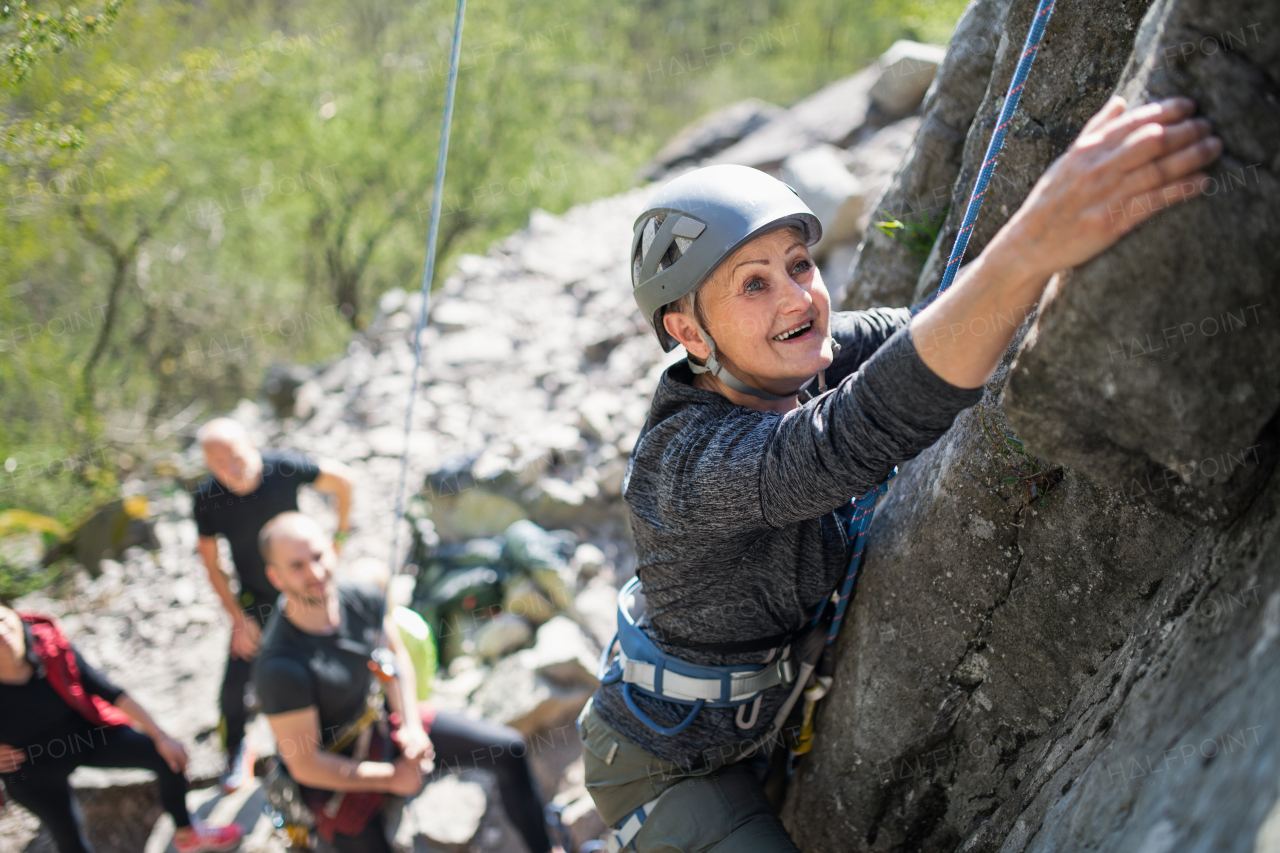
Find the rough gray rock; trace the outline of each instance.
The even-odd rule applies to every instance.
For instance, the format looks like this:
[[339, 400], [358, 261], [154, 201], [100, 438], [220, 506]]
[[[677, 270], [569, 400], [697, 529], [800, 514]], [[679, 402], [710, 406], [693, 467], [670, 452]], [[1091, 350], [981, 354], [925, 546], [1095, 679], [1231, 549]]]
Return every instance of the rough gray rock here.
[[[920, 129], [894, 180], [875, 205], [872, 221], [891, 220], [918, 221], [938, 218], [947, 207], [959, 169], [966, 134], [984, 96], [1010, 0], [978, 0], [971, 4], [959, 21], [934, 83], [923, 104]], [[914, 292], [922, 261], [902, 243], [868, 227], [848, 283], [843, 307], [847, 310], [908, 304]]]
[[718, 153], [784, 113], [784, 109], [756, 98], [748, 98], [713, 112], [682, 130], [665, 145], [639, 173], [641, 178], [658, 179], [673, 169], [699, 161]]
[[[1280, 556], [1273, 358], [1280, 337], [1263, 312], [1276, 275], [1277, 194], [1275, 109], [1280, 60], [1274, 39], [1253, 36], [1280, 27], [1280, 9], [1259, 3], [1158, 0], [1139, 22], [1147, 4], [1058, 3], [969, 251], [974, 256], [1112, 90], [1144, 99], [1181, 92], [1194, 96], [1227, 145], [1212, 173], [1226, 192], [1171, 210], [1061, 281], [989, 384], [982, 409], [965, 413], [942, 441], [903, 468], [878, 512], [857, 597], [840, 643], [836, 686], [820, 708], [815, 749], [798, 764], [783, 816], [803, 851], [1167, 851], [1179, 849], [1254, 852], [1280, 850], [1280, 725], [1274, 712], [1280, 692]], [[849, 300], [900, 302], [935, 289], [1035, 4], [1011, 2], [984, 101], [969, 129], [946, 226], [918, 280], [905, 260], [867, 239]], [[1263, 303], [1227, 334], [1182, 342], [1185, 371], [1129, 355], [1130, 338], [1248, 308]], [[962, 103], [973, 82], [949, 74], [949, 56], [925, 110], [922, 136], [930, 131], [930, 106]], [[1047, 494], [1029, 503], [1000, 481], [1009, 472], [1006, 458], [1021, 468], [1042, 467]], [[886, 197], [900, 198], [938, 167], [921, 157], [919, 143]], [[960, 28], [998, 9], [978, 0]], [[881, 291], [858, 284], [883, 275], [892, 283]], [[1025, 458], [1006, 439], [1015, 429], [1027, 446]], [[1121, 339], [1134, 370], [1118, 370]]]
[[906, 40], [898, 40], [878, 60], [880, 75], [868, 93], [874, 103], [888, 115], [895, 117], [903, 117], [915, 111], [920, 105], [936, 74], [937, 68], [946, 52], [944, 47]]
[[731, 163], [756, 167], [767, 171], [775, 169], [792, 153], [818, 143], [847, 144], [855, 132], [868, 122], [868, 112], [872, 105], [868, 92], [879, 76], [879, 69], [875, 65], [832, 83], [801, 101], [768, 124], [711, 158], [707, 163]]
[[847, 242], [855, 242], [860, 233], [859, 221], [861, 217], [865, 192], [860, 181], [851, 174], [842, 162], [840, 150], [829, 144], [806, 149], [789, 156], [782, 164], [780, 178], [792, 187], [823, 224], [823, 238], [811, 248], [815, 259], [821, 260], [834, 245]]
[[[1129, 58], [1138, 26], [1149, 3], [1141, 0], [1132, 4], [1064, 3], [1056, 7], [1007, 135], [999, 162], [968, 244], [966, 257], [974, 258], [1028, 195], [1037, 178], [1073, 141], [1086, 121], [1100, 109], [1113, 92]], [[1037, 4], [1014, 0], [1006, 14], [985, 95], [965, 138], [962, 167], [952, 189], [947, 216], [915, 288], [915, 298], [921, 298], [937, 288], [965, 211]]]
[[[1213, 182], [1203, 198], [1150, 219], [1109, 252], [1072, 272], [1043, 311], [1035, 334], [1024, 346], [1010, 384], [1006, 408], [1018, 432], [1040, 451], [1105, 484], [1154, 501], [1203, 522], [1229, 518], [1257, 479], [1261, 460], [1257, 437], [1280, 405], [1280, 343], [1274, 295], [1280, 282], [1280, 245], [1275, 238], [1280, 209], [1280, 64], [1274, 46], [1254, 37], [1277, 17], [1239, 4], [1165, 3], [1153, 7], [1138, 36], [1136, 54], [1118, 91], [1134, 101], [1184, 94], [1194, 97], [1224, 140], [1223, 156], [1210, 172]], [[1218, 48], [1233, 23], [1242, 40]], [[1148, 202], [1160, 210], [1169, 201], [1156, 196]], [[1141, 200], [1115, 215], [1131, 216]]]
[[536, 643], [532, 648], [519, 651], [499, 662], [485, 682], [471, 697], [477, 709], [485, 718], [510, 726], [531, 737], [538, 731], [562, 729], [573, 722], [587, 700], [599, 685], [594, 676], [595, 658], [599, 652], [577, 624], [565, 617], [557, 616], [538, 629]]

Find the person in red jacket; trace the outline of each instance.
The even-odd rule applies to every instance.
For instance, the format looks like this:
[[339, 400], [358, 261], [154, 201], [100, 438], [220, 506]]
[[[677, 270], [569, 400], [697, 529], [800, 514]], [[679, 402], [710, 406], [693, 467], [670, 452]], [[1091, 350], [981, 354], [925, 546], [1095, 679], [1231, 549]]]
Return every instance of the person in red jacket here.
[[185, 803], [187, 754], [181, 744], [166, 734], [140, 705], [89, 665], [70, 643], [54, 618], [0, 606], [0, 777], [12, 798], [37, 816], [52, 833], [59, 853], [89, 853], [90, 848], [74, 814], [68, 777], [79, 766], [147, 769], [157, 774], [162, 804], [173, 818], [177, 828], [172, 845], [181, 853], [231, 850], [239, 844], [243, 833], [237, 826], [214, 827], [196, 823], [190, 817]]

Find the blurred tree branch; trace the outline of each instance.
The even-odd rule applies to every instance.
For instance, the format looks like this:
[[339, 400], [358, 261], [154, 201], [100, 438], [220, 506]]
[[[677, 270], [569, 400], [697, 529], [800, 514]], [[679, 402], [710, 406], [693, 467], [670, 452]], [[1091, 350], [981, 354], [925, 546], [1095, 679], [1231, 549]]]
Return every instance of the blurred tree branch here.
[[136, 260], [141, 247], [168, 219], [180, 202], [183, 193], [176, 191], [170, 193], [162, 208], [151, 223], [146, 222], [141, 214], [137, 214], [137, 229], [133, 238], [126, 242], [119, 242], [106, 234], [90, 220], [78, 203], [71, 207], [71, 215], [86, 240], [103, 249], [111, 260], [112, 270], [102, 322], [94, 345], [81, 371], [80, 396], [82, 410], [91, 407], [95, 393], [93, 374], [105, 350], [116, 323], [121, 293], [127, 277]]

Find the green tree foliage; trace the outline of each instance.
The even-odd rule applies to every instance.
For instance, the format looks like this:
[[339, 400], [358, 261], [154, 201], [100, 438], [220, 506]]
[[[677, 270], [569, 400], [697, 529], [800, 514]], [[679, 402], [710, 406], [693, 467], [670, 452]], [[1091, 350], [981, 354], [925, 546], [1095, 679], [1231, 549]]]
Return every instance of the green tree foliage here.
[[[338, 354], [388, 287], [416, 287], [421, 270], [453, 16], [452, 2], [392, 0], [213, 0], [202, 5], [159, 0], [109, 1], [90, 16], [52, 7], [42, 16], [16, 5], [0, 21], [8, 79], [23, 82], [1, 89], [4, 137], [0, 152], [0, 393], [0, 508], [17, 507], [68, 520], [116, 490], [120, 475], [154, 452], [145, 445], [208, 411], [227, 408], [254, 391], [270, 361], [310, 362]], [[469, 5], [443, 211], [438, 279], [448, 272], [451, 259], [524, 226], [535, 206], [553, 211], [631, 187], [635, 169], [679, 128], [710, 110], [751, 94], [785, 105], [865, 65], [897, 37], [945, 41], [963, 0], [744, 0], [610, 2], [477, 0]], [[110, 37], [95, 36], [114, 18]]]
[[108, 0], [97, 14], [83, 15], [75, 6], [65, 10], [55, 7], [48, 11], [34, 11], [25, 0], [14, 5], [0, 5], [0, 57], [4, 58], [0, 71], [0, 86], [16, 84], [29, 76], [34, 65], [44, 53], [60, 53], [71, 45], [82, 45], [94, 36], [104, 34], [119, 14], [123, 4], [122, 0]]

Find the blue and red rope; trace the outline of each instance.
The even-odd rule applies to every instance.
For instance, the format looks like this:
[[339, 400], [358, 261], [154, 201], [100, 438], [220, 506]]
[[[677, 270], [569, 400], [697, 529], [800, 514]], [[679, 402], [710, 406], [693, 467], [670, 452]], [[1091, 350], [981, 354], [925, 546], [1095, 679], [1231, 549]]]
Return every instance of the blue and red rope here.
[[[1055, 0], [1040, 0], [1001, 110], [998, 122], [990, 141], [977, 180], [939, 288], [939, 294], [950, 286], [961, 262], [998, 159], [1049, 19], [1054, 9]], [[834, 619], [828, 634], [827, 643], [833, 642], [839, 631], [859, 570], [876, 504], [894, 475], [896, 470], [887, 480], [853, 501], [854, 508], [848, 532], [852, 552], [845, 577], [837, 593]]]

